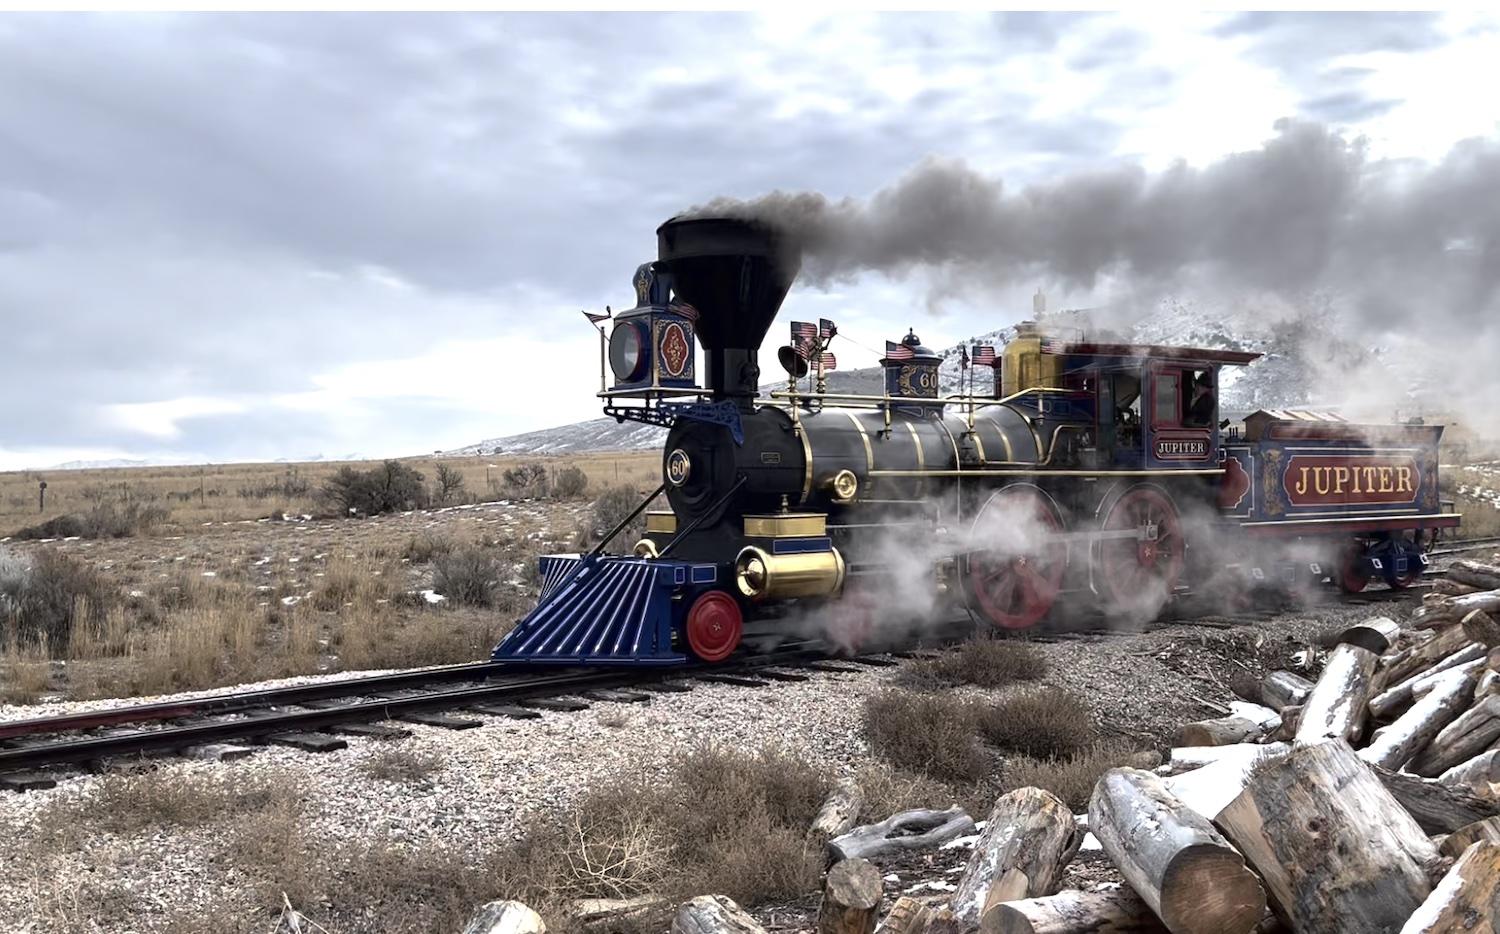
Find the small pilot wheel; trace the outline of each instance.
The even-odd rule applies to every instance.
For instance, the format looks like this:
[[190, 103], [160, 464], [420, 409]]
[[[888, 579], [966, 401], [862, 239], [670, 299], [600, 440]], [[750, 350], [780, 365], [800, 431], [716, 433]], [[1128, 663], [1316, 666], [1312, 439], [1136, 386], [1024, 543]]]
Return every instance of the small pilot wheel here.
[[1358, 593], [1365, 590], [1370, 580], [1369, 575], [1361, 569], [1364, 549], [1359, 542], [1351, 542], [1341, 552], [1336, 572], [1335, 581], [1343, 593]]
[[1067, 560], [1066, 544], [1053, 538], [1064, 526], [1052, 501], [1035, 486], [1021, 485], [1002, 489], [991, 496], [972, 524], [971, 548], [966, 560], [965, 588], [973, 609], [998, 628], [1016, 630], [1029, 628], [1040, 622], [1050, 611], [1060, 591]]
[[1134, 536], [1102, 539], [1099, 547], [1100, 569], [1105, 596], [1118, 604], [1136, 604], [1144, 600], [1161, 600], [1171, 595], [1183, 570], [1185, 559], [1185, 543], [1180, 516], [1171, 498], [1159, 488], [1139, 485], [1123, 494], [1109, 510], [1102, 525], [1104, 532], [1135, 532]]
[[685, 625], [686, 638], [694, 655], [704, 662], [718, 662], [728, 657], [739, 645], [743, 629], [743, 618], [738, 602], [724, 591], [709, 591], [698, 597], [688, 612]]

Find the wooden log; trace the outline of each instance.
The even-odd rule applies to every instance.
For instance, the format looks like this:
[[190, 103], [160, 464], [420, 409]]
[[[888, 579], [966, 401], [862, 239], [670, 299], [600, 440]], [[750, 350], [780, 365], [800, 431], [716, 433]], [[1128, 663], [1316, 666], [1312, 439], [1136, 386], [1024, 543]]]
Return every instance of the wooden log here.
[[[1412, 682], [1412, 695], [1414, 701], [1423, 697], [1448, 675], [1456, 673], [1465, 676], [1471, 692], [1478, 678], [1485, 670], [1485, 659], [1481, 657], [1442, 670], [1429, 672]], [[1483, 648], [1477, 645], [1473, 648]]]
[[1478, 793], [1486, 793], [1491, 783], [1500, 782], [1500, 750], [1490, 749], [1450, 768], [1438, 776], [1439, 782], [1456, 787], [1468, 788]]
[[1500, 845], [1483, 840], [1470, 845], [1435, 888], [1427, 899], [1401, 929], [1401, 934], [1445, 934], [1485, 929], [1493, 931], [1500, 918]]
[[1369, 745], [1357, 753], [1365, 762], [1391, 769], [1398, 769], [1426, 747], [1436, 735], [1471, 704], [1473, 689], [1469, 673], [1455, 669], [1443, 673], [1432, 690], [1428, 692], [1393, 723], [1376, 731]]
[[1473, 586], [1448, 579], [1440, 579], [1433, 582], [1431, 593], [1424, 595], [1424, 599], [1428, 596], [1435, 594], [1439, 596], [1460, 596], [1477, 592], [1486, 588]]
[[931, 911], [926, 904], [908, 896], [898, 898], [877, 928], [877, 934], [917, 934], [925, 929]]
[[1051, 793], [1035, 787], [1023, 787], [998, 797], [949, 902], [953, 914], [965, 924], [978, 924], [987, 904], [1056, 893], [1063, 869], [1073, 857], [1083, 839], [1068, 805]]
[[1417, 685], [1430, 683], [1447, 670], [1464, 665], [1484, 656], [1484, 647], [1466, 641], [1463, 647], [1451, 653], [1424, 670], [1416, 672], [1371, 698], [1368, 705], [1371, 716], [1381, 720], [1394, 715], [1398, 710], [1411, 702]]
[[1500, 738], [1500, 695], [1490, 695], [1472, 706], [1437, 734], [1423, 751], [1410, 764], [1411, 771], [1423, 776], [1436, 776], [1458, 764], [1479, 754]]
[[1127, 886], [1113, 885], [1092, 891], [1068, 890], [1049, 896], [998, 903], [984, 918], [981, 929], [986, 934], [1161, 934], [1168, 930], [1140, 897]]
[[1489, 694], [1500, 693], [1500, 673], [1486, 668], [1482, 670], [1474, 688], [1474, 697], [1475, 701], [1481, 700]]
[[1448, 834], [1438, 846], [1440, 855], [1450, 858], [1457, 859], [1471, 844], [1482, 841], [1500, 844], [1500, 815], [1470, 823]]
[[1166, 774], [1179, 774], [1223, 760], [1233, 759], [1247, 762], [1286, 751], [1288, 747], [1285, 743], [1271, 743], [1265, 744], [1241, 743], [1227, 746], [1205, 747], [1176, 747], [1171, 749], [1165, 770]]
[[1243, 858], [1203, 816], [1182, 804], [1156, 776], [1138, 769], [1111, 769], [1095, 785], [1088, 812], [1090, 830], [1129, 883], [1170, 931], [1181, 934], [1188, 932], [1251, 932], [1266, 910], [1265, 892]]
[[1332, 740], [1295, 746], [1288, 754], [1259, 762], [1244, 790], [1219, 814], [1218, 826], [1260, 875], [1275, 911], [1295, 932], [1363, 932], [1395, 929], [1417, 908], [1431, 891], [1426, 868], [1437, 856], [1434, 844], [1344, 741]]
[[1330, 653], [1323, 672], [1304, 704], [1295, 738], [1300, 743], [1312, 743], [1324, 738], [1336, 738], [1353, 742], [1361, 736], [1368, 713], [1367, 702], [1377, 655], [1368, 650], [1351, 644], [1340, 644]]
[[874, 931], [882, 894], [882, 882], [880, 872], [867, 860], [857, 858], [844, 860], [834, 865], [827, 874], [817, 920], [817, 931], [821, 934], [870, 934]]
[[1203, 746], [1222, 746], [1245, 742], [1259, 737], [1267, 731], [1262, 722], [1239, 716], [1232, 715], [1224, 717], [1185, 724], [1179, 728], [1173, 739], [1174, 745], [1182, 747]]
[[1460, 625], [1467, 638], [1488, 647], [1500, 646], [1500, 624], [1492, 616], [1482, 609], [1474, 609], [1462, 618]]
[[[1215, 821], [1219, 813], [1244, 787], [1258, 759], [1254, 758], [1223, 759], [1191, 771], [1165, 778], [1165, 785], [1178, 800], [1210, 821]], [[1271, 750], [1265, 757], [1281, 754], [1271, 746], [1260, 748]], [[1288, 747], [1278, 743], [1282, 753]]]
[[1419, 607], [1412, 615], [1412, 624], [1418, 628], [1432, 628], [1459, 621], [1474, 609], [1482, 609], [1489, 614], [1500, 614], [1500, 589], [1489, 589], [1461, 596], [1446, 597], [1439, 601]]
[[1293, 705], [1303, 705], [1314, 684], [1300, 675], [1284, 670], [1276, 670], [1267, 674], [1261, 684], [1261, 697], [1266, 706], [1278, 711]]
[[1489, 650], [1486, 656], [1486, 669], [1493, 671], [1500, 671], [1500, 645]]
[[831, 840], [828, 845], [830, 858], [833, 862], [856, 857], [866, 858], [898, 852], [929, 848], [975, 831], [974, 820], [957, 805], [946, 810], [917, 809], [898, 813], [877, 824], [860, 826]]
[[671, 934], [764, 934], [764, 928], [730, 898], [720, 895], [706, 895], [694, 898], [680, 905], [673, 919], [670, 929]]
[[1281, 710], [1281, 724], [1267, 735], [1266, 740], [1270, 742], [1283, 743], [1288, 743], [1295, 737], [1296, 731], [1300, 723], [1302, 705], [1289, 705]]
[[822, 804], [809, 829], [809, 834], [816, 838], [820, 847], [824, 841], [848, 832], [855, 826], [864, 800], [863, 792], [856, 783], [847, 780], [837, 783]]
[[1386, 617], [1373, 617], [1347, 628], [1338, 636], [1339, 643], [1359, 646], [1377, 655], [1385, 653], [1395, 645], [1402, 628], [1394, 621]]
[[1447, 580], [1474, 587], [1481, 590], [1493, 590], [1500, 589], [1500, 566], [1467, 559], [1454, 560], [1447, 570], [1446, 575]]
[[1451, 626], [1439, 630], [1420, 633], [1429, 637], [1412, 646], [1408, 654], [1399, 660], [1393, 659], [1382, 667], [1379, 680], [1382, 691], [1411, 677], [1434, 665], [1438, 661], [1465, 647], [1470, 642], [1459, 626]]
[[638, 896], [618, 898], [583, 898], [574, 900], [569, 911], [570, 920], [589, 926], [601, 924], [620, 925], [624, 930], [629, 928], [622, 923], [644, 916], [647, 912], [665, 907], [668, 900], [658, 895], [644, 894]]
[[1461, 786], [1456, 786], [1405, 772], [1397, 772], [1377, 767], [1372, 767], [1380, 781], [1397, 801], [1427, 833], [1450, 833], [1470, 823], [1500, 813], [1500, 804], [1493, 796]]
[[541, 917], [533, 910], [519, 901], [497, 900], [486, 904], [470, 919], [462, 934], [545, 934], [546, 927]]

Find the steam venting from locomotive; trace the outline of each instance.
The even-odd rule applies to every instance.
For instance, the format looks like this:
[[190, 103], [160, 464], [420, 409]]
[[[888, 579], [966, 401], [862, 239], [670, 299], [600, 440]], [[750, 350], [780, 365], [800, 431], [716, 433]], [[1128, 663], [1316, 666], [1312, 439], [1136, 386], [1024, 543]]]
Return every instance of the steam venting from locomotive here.
[[[1153, 312], [1164, 295], [1199, 296], [1256, 319], [1295, 322], [1318, 313], [1333, 317], [1312, 341], [1335, 333], [1360, 348], [1385, 347], [1387, 360], [1416, 375], [1439, 371], [1472, 392], [1500, 394], [1500, 203], [1500, 139], [1466, 140], [1433, 165], [1372, 158], [1365, 144], [1314, 123], [1283, 121], [1261, 149], [1237, 153], [1199, 169], [1180, 162], [1154, 174], [1132, 165], [1087, 172], [1017, 190], [960, 162], [931, 159], [867, 198], [834, 200], [817, 193], [776, 191], [754, 200], [717, 199], [688, 213], [750, 218], [783, 230], [804, 251], [807, 283], [824, 286], [871, 271], [899, 277], [920, 269], [931, 283], [930, 305], [949, 296], [1037, 284], [1113, 310], [1105, 326], [1129, 326]], [[1320, 379], [1358, 383], [1358, 393], [1391, 392], [1390, 372], [1361, 361], [1328, 365]], [[1489, 413], [1490, 428], [1500, 431], [1500, 415]]]

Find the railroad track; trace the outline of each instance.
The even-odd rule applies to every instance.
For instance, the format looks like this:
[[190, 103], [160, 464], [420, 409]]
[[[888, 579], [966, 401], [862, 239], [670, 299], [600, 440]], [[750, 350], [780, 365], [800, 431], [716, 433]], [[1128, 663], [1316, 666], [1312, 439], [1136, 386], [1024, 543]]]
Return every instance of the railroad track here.
[[1500, 536], [1487, 536], [1467, 539], [1459, 539], [1446, 542], [1444, 547], [1436, 548], [1426, 552], [1430, 556], [1439, 556], [1463, 553], [1478, 548], [1488, 546], [1500, 546]]
[[111, 709], [0, 723], [0, 788], [19, 790], [52, 786], [68, 766], [84, 764], [95, 769], [138, 757], [180, 754], [223, 759], [248, 753], [255, 745], [283, 745], [311, 751], [328, 751], [348, 745], [341, 735], [392, 737], [407, 733], [405, 722], [460, 729], [483, 724], [465, 713], [522, 719], [538, 717], [541, 710], [580, 710], [592, 701], [645, 701], [653, 694], [689, 691], [694, 680], [763, 688], [777, 682], [809, 680], [812, 672], [854, 672], [898, 664], [890, 655], [866, 655], [834, 660], [824, 648], [804, 645], [750, 658], [731, 665], [693, 665], [668, 668], [594, 669], [546, 669], [497, 663], [479, 663], [253, 691], [232, 692], [187, 700], [133, 705]]

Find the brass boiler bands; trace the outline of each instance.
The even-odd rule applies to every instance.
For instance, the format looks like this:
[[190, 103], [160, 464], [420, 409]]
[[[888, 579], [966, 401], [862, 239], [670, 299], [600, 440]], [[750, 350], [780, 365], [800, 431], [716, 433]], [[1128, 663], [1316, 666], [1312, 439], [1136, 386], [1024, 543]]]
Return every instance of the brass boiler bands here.
[[[940, 417], [895, 409], [887, 426], [886, 414], [878, 409], [824, 409], [799, 416], [810, 460], [801, 507], [825, 508], [863, 501], [919, 500], [948, 495], [955, 469], [1005, 465], [1029, 466], [1038, 463], [1038, 443], [1030, 421], [1007, 405], [995, 404], [976, 409], [971, 432], [966, 411], [957, 408]], [[851, 475], [857, 488], [852, 496], [845, 496]], [[907, 476], [881, 476], [881, 471], [901, 471]], [[932, 477], [910, 476], [930, 472]]]

